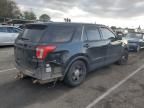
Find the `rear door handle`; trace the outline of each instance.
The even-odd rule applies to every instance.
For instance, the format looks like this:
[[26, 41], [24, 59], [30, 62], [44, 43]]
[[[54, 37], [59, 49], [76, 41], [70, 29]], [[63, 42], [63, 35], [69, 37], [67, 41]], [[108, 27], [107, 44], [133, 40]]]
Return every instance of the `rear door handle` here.
[[84, 47], [89, 48], [90, 47], [89, 44], [84, 44]]

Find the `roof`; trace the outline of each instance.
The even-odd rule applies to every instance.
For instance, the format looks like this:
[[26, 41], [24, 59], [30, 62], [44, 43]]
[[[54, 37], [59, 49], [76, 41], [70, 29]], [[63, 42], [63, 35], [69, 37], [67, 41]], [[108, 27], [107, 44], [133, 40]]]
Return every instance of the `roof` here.
[[144, 34], [143, 32], [127, 32], [129, 33], [133, 33], [140, 34]]
[[18, 28], [18, 27], [7, 25], [0, 25], [0, 27], [9, 27]]
[[71, 23], [65, 22], [50, 22], [46, 23], [30, 23], [36, 25], [38, 24], [43, 25], [54, 25], [52, 24], [56, 25], [54, 24], [60, 25], [58, 24], [65, 25], [78, 25], [76, 26], [80, 25], [78, 26], [87, 25], [92, 25], [101, 26], [105, 27], [105, 25], [98, 24], [86, 23], [79, 23], [69, 22]]
[[17, 19], [14, 19], [7, 21], [7, 23], [16, 24], [20, 24], [33, 23], [36, 21], [34, 20], [25, 20]]

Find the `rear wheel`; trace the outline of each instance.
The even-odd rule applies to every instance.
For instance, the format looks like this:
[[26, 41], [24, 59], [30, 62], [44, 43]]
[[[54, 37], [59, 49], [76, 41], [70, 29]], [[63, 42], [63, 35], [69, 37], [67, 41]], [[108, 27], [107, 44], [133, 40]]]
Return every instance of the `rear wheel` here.
[[69, 86], [74, 87], [79, 85], [85, 80], [87, 68], [86, 69], [86, 64], [82, 61], [80, 60], [78, 60], [73, 63], [72, 64], [69, 69], [65, 77], [64, 82]]
[[128, 58], [128, 50], [124, 50], [124, 51], [121, 57], [118, 61], [117, 64], [122, 65], [123, 65], [127, 64]]

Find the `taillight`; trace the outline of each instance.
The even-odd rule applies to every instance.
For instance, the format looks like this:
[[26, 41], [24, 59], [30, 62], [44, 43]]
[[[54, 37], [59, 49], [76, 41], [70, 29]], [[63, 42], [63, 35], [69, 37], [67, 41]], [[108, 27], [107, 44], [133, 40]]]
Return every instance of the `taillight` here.
[[37, 59], [44, 60], [49, 53], [53, 52], [56, 48], [56, 46], [50, 45], [48, 46], [38, 46], [36, 49], [36, 55]]

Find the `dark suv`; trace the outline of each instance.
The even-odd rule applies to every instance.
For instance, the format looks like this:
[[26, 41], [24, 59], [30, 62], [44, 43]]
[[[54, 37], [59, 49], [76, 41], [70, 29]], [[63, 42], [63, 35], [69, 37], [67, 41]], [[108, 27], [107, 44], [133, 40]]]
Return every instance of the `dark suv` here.
[[128, 43], [129, 50], [136, 50], [134, 51], [139, 52], [141, 48], [144, 48], [144, 33], [132, 32], [131, 32], [127, 34], [125, 39], [129, 42]]
[[26, 25], [25, 30], [18, 37], [15, 42], [15, 55], [16, 67], [20, 70], [19, 77], [24, 75], [29, 76], [35, 79], [34, 82], [40, 82], [40, 83], [60, 80], [64, 80], [65, 83], [71, 86], [76, 86], [82, 83], [85, 78], [87, 73], [97, 68], [113, 63], [117, 62], [119, 64], [126, 64], [128, 57], [128, 50], [127, 45], [117, 38], [115, 34], [108, 27], [101, 25], [94, 24], [74, 23], [50, 23], [46, 24], [32, 24]]

